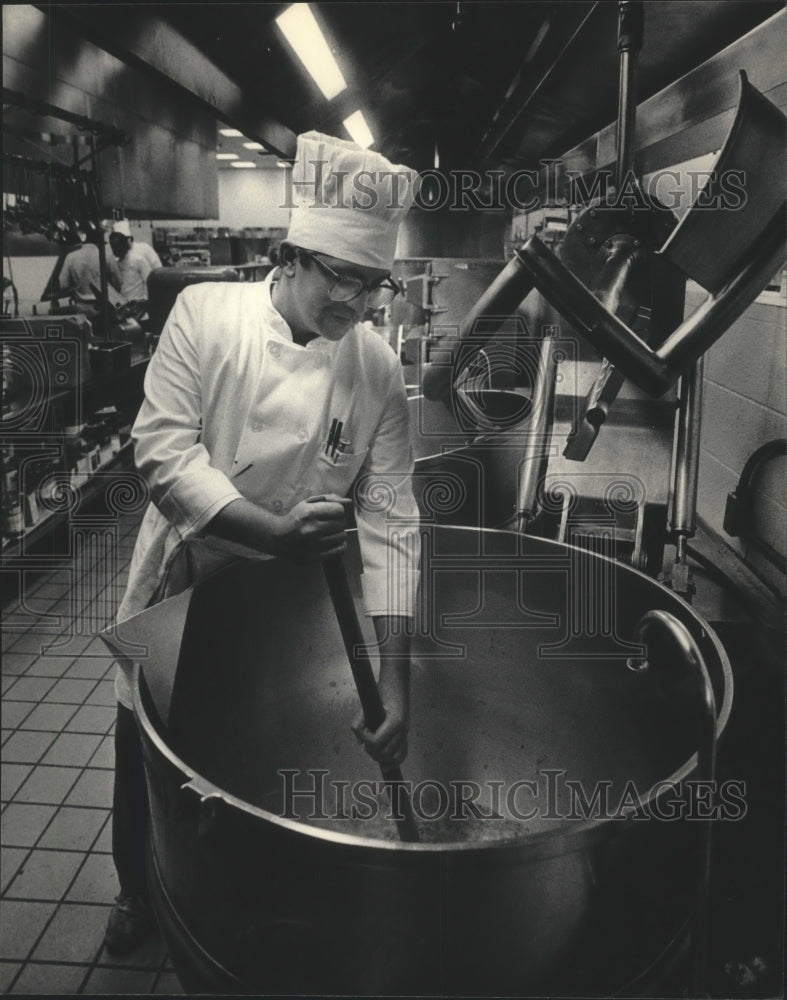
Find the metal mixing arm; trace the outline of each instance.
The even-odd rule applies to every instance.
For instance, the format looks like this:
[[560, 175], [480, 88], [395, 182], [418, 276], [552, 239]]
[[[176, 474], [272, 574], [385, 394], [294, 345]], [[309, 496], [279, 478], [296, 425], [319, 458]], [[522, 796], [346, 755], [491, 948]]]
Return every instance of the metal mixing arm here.
[[[603, 359], [599, 372], [584, 402], [583, 408], [569, 434], [564, 452], [565, 457], [577, 461], [584, 461], [590, 450], [624, 381], [622, 373], [608, 360]], [[627, 234], [621, 234], [610, 240], [609, 251], [600, 272], [596, 296], [611, 314], [617, 315], [622, 292], [630, 273], [642, 257], [639, 240]]]
[[669, 575], [669, 586], [690, 602], [694, 592], [694, 588], [687, 556], [687, 541], [695, 535], [702, 410], [702, 396], [705, 360], [701, 358], [682, 375], [681, 384], [678, 422], [672, 490], [671, 531], [676, 543], [676, 558]]
[[[423, 382], [424, 395], [433, 400], [444, 398], [450, 391], [454, 375], [464, 366], [460, 362], [462, 344], [475, 330], [480, 317], [485, 321], [484, 334], [492, 335], [534, 286], [606, 358], [644, 391], [655, 397], [663, 395], [686, 367], [701, 356], [749, 306], [787, 258], [783, 219], [786, 206], [780, 206], [748, 260], [719, 293], [705, 301], [657, 350], [651, 348], [598, 300], [535, 235], [515, 252], [515, 256], [463, 322], [456, 338], [433, 353], [433, 362], [426, 370]], [[479, 349], [476, 338], [472, 349]]]
[[[456, 337], [444, 341], [433, 357], [437, 363], [427, 367], [422, 384], [429, 399], [443, 399], [450, 391], [455, 373], [461, 371], [462, 344], [470, 338], [475, 351], [481, 338], [491, 335], [534, 287], [619, 371], [652, 396], [661, 396], [688, 366], [698, 359], [752, 303], [787, 258], [784, 222], [787, 183], [782, 167], [785, 115], [753, 87], [741, 71], [741, 90], [737, 113], [703, 197], [673, 231], [659, 253], [667, 261], [710, 292], [709, 298], [654, 350], [611, 311], [534, 235], [524, 244], [464, 320]], [[746, 199], [736, 212], [725, 205], [721, 186], [725, 173], [740, 172], [747, 178]]]
[[538, 366], [538, 375], [531, 404], [531, 413], [524, 453], [517, 485], [517, 530], [524, 533], [536, 514], [539, 489], [543, 484], [547, 470], [554, 414], [557, 368], [557, 359], [554, 338], [546, 335], [541, 344]]
[[781, 205], [766, 229], [751, 256], [718, 294], [709, 298], [657, 349], [652, 349], [620, 320], [606, 309], [599, 301], [535, 235], [515, 254], [531, 275], [535, 286], [555, 308], [579, 330], [593, 346], [625, 375], [651, 396], [661, 396], [686, 367], [702, 355], [746, 309], [762, 290], [787, 257], [783, 219], [785, 206]]
[[[642, 47], [644, 28], [644, 3], [632, 0], [620, 0], [618, 19], [619, 80], [616, 141], [617, 153], [615, 179], [615, 190], [620, 191], [631, 179], [638, 183], [633, 175], [633, 156], [636, 113], [636, 94], [638, 55]], [[564, 456], [573, 461], [585, 460], [625, 379], [606, 357], [584, 403], [583, 408], [567, 438]], [[606, 244], [609, 252], [601, 268], [596, 294], [610, 312], [617, 315], [623, 290], [632, 269], [647, 256], [640, 251], [640, 241], [629, 234], [619, 233]]]

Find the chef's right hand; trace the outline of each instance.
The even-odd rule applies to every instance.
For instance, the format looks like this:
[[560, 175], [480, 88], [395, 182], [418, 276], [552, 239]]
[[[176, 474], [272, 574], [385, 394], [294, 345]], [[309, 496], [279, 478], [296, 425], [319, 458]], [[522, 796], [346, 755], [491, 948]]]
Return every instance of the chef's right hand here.
[[341, 554], [346, 548], [346, 522], [345, 507], [352, 502], [335, 494], [328, 494], [323, 497], [310, 498], [298, 503], [286, 514], [275, 516], [271, 524], [271, 535], [270, 550], [273, 554], [283, 556], [299, 562], [319, 561], [327, 557]]
[[209, 522], [206, 532], [267, 554], [286, 557], [298, 562], [318, 561], [342, 553], [346, 546], [345, 527], [346, 523], [345, 508], [352, 505], [351, 499], [330, 494], [301, 501], [285, 514], [275, 514], [240, 496], [229, 503]]

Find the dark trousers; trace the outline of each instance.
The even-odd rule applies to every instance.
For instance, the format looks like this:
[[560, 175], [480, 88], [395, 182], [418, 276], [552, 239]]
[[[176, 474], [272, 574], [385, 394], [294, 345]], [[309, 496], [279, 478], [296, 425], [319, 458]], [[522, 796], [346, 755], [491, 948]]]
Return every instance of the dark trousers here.
[[112, 847], [114, 861], [120, 884], [121, 895], [132, 895], [147, 898], [145, 878], [145, 848], [149, 811], [140, 738], [132, 711], [119, 704], [115, 734], [115, 769], [112, 826]]

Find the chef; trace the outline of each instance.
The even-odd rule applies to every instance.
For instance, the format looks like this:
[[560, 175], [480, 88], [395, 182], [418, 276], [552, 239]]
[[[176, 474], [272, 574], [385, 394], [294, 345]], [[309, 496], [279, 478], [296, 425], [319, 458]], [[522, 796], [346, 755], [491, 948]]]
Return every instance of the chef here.
[[[383, 764], [399, 764], [406, 756], [409, 694], [409, 639], [400, 619], [411, 618], [418, 577], [418, 511], [412, 494], [408, 407], [400, 362], [387, 343], [360, 323], [368, 309], [382, 308], [398, 291], [390, 276], [399, 224], [412, 201], [415, 173], [355, 144], [313, 132], [299, 137], [293, 176], [295, 203], [288, 235], [280, 249], [280, 266], [262, 283], [207, 283], [184, 288], [171, 311], [145, 379], [145, 398], [133, 429], [136, 464], [149, 485], [152, 501], [140, 529], [118, 622], [181, 590], [242, 554], [310, 561], [341, 553], [345, 546], [343, 497], [353, 497], [363, 565], [362, 585], [366, 613], [372, 618], [380, 646], [379, 689], [387, 717], [377, 731], [370, 732], [359, 718], [353, 727], [369, 753]], [[143, 865], [146, 803], [142, 759], [131, 708], [130, 663], [118, 667], [113, 852], [122, 890], [107, 926], [106, 944], [112, 953], [125, 954], [143, 940], [149, 928]]]
[[127, 301], [146, 302], [148, 298], [147, 279], [151, 271], [162, 266], [160, 258], [149, 244], [144, 242], [136, 242], [131, 234], [129, 221], [124, 219], [114, 222], [109, 241], [121, 279], [120, 291]]

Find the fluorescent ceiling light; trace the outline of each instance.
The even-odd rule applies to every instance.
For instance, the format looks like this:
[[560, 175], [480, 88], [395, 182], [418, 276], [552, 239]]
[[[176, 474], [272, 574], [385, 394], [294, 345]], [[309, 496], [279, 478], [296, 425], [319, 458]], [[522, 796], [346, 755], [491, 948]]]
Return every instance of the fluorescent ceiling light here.
[[236, 137], [234, 138], [242, 137], [243, 133], [236, 129], [231, 128], [219, 129], [220, 134], [227, 137]]
[[265, 148], [264, 145], [258, 142], [244, 142], [243, 147], [252, 150], [261, 150]]
[[234, 153], [216, 153], [216, 160], [238, 160], [238, 155]]
[[279, 160], [276, 165], [280, 168], [285, 168], [285, 169], [289, 168], [293, 165], [292, 164], [288, 162]]
[[250, 169], [248, 168], [256, 169], [256, 163], [249, 161], [242, 161], [238, 160], [230, 163], [231, 167], [235, 168]]
[[359, 109], [342, 122], [353, 140], [359, 145], [364, 148], [370, 147], [375, 141], [362, 112]]
[[346, 88], [346, 82], [308, 3], [293, 3], [275, 19], [286, 39], [327, 100], [334, 98]]

